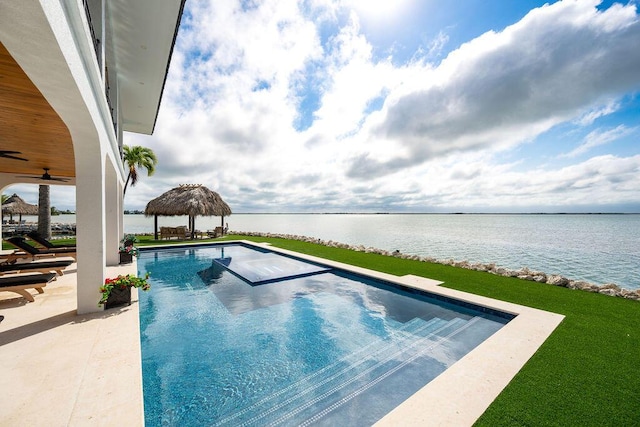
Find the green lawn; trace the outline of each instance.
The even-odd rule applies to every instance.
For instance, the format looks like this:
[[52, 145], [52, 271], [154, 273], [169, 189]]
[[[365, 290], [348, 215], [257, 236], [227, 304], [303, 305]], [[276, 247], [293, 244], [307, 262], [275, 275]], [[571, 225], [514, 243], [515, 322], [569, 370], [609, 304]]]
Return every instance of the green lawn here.
[[477, 422], [479, 426], [639, 426], [640, 420], [640, 302], [563, 288], [447, 266], [334, 248], [292, 240], [228, 235], [228, 239], [238, 238], [271, 243], [278, 247], [397, 275], [413, 274], [443, 281], [446, 287], [563, 314], [567, 317], [551, 336]]

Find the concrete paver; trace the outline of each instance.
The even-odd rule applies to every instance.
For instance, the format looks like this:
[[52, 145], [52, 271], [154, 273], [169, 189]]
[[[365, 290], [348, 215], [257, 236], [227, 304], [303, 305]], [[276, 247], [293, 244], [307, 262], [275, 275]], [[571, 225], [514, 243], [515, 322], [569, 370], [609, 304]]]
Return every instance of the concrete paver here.
[[[80, 316], [76, 315], [76, 264], [72, 264], [61, 277], [44, 288], [44, 295], [32, 290], [36, 302], [31, 303], [14, 293], [0, 291], [0, 314], [6, 317], [0, 324], [0, 425], [7, 426], [139, 426], [143, 425], [142, 387], [137, 292], [132, 293], [133, 305]], [[136, 273], [135, 264], [108, 268], [108, 276], [113, 277], [119, 274]]]

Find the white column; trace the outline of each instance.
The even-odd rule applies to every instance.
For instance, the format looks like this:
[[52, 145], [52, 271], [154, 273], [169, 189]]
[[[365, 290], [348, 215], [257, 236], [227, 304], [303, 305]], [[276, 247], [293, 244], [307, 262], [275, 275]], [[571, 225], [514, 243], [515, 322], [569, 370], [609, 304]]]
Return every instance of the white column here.
[[116, 173], [108, 157], [105, 160], [105, 193], [106, 239], [106, 265], [115, 265], [119, 264], [118, 248], [121, 237], [121, 219], [122, 213], [121, 204], [121, 198], [118, 194], [118, 182]]
[[124, 211], [123, 188], [123, 182], [118, 180], [117, 184], [118, 206], [119, 206], [118, 213], [118, 236], [124, 236]]
[[77, 261], [77, 314], [81, 314], [103, 310], [97, 305], [100, 298], [99, 288], [103, 283], [106, 274], [105, 251], [105, 237], [106, 231], [104, 165], [99, 148], [83, 158], [82, 161], [76, 161], [76, 220], [78, 256]]

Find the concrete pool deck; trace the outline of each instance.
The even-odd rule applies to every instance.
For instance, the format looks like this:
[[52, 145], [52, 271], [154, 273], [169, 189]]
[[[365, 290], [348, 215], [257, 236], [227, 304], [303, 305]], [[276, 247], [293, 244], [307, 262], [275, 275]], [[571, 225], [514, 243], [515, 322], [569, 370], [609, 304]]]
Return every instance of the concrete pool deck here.
[[[12, 292], [0, 292], [0, 314], [6, 318], [0, 323], [0, 426], [143, 426], [142, 384], [137, 293], [132, 291], [132, 305], [80, 316], [76, 315], [76, 263], [64, 270], [65, 274], [46, 286], [42, 295], [30, 290], [36, 302], [29, 303], [23, 298]], [[136, 272], [135, 264], [107, 268], [109, 277]]]
[[[6, 317], [0, 324], [0, 351], [2, 363], [0, 367], [0, 425], [23, 426], [144, 426], [143, 413], [139, 323], [136, 292], [131, 306], [80, 316], [76, 315], [76, 276], [74, 263], [62, 276], [47, 286], [43, 295], [34, 293], [35, 303], [30, 303], [13, 293], [0, 292], [0, 314]], [[472, 425], [560, 323], [564, 316], [439, 287], [440, 282], [410, 275], [398, 277], [260, 244], [275, 251], [447, 296], [519, 315], [504, 327], [376, 423], [380, 426], [413, 425], [463, 426]], [[137, 272], [135, 264], [108, 268], [109, 276]]]

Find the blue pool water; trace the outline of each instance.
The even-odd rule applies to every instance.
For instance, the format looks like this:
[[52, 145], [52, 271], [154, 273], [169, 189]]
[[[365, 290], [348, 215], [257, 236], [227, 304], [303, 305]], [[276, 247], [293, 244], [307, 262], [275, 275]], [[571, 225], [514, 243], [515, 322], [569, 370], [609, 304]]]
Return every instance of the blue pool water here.
[[140, 274], [151, 272], [152, 291], [140, 294], [141, 337], [145, 417], [146, 426], [371, 425], [397, 406], [507, 323], [509, 315], [474, 308], [372, 279], [244, 245], [224, 245], [147, 251], [141, 253], [137, 264]]

